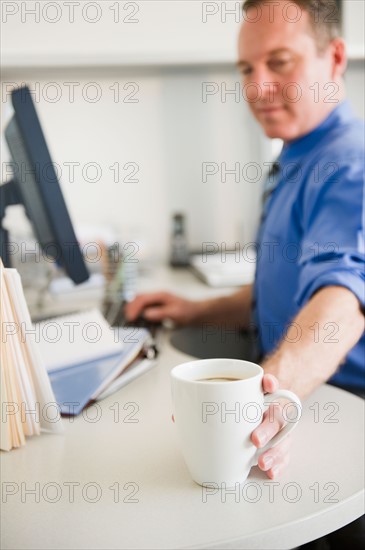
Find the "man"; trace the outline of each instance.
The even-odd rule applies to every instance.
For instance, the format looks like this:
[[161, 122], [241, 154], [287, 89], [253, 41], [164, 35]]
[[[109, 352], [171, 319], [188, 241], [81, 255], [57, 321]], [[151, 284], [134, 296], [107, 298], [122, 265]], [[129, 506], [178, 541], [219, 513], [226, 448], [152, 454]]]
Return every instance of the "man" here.
[[[258, 326], [265, 373], [263, 390], [273, 392], [279, 384], [305, 398], [317, 387], [328, 380], [350, 387], [364, 387], [365, 368], [364, 364], [365, 342], [361, 338], [364, 328], [364, 271], [363, 221], [364, 125], [355, 119], [346, 100], [343, 76], [346, 66], [345, 46], [333, 17], [330, 2], [323, 0], [300, 0], [284, 1], [250, 0], [244, 4], [244, 16], [239, 38], [239, 67], [243, 76], [243, 83], [250, 109], [268, 137], [284, 139], [284, 148], [278, 160], [278, 170], [271, 194], [266, 199], [258, 237], [259, 253], [255, 284], [243, 288], [231, 296], [198, 302], [192, 302], [164, 292], [138, 296], [126, 309], [127, 318], [132, 321], [142, 313], [146, 319], [158, 321], [168, 317], [180, 325], [203, 322], [228, 323], [247, 328], [254, 313]], [[261, 455], [259, 466], [272, 479], [280, 475], [288, 460], [288, 440]], [[276, 410], [274, 422], [265, 419], [251, 436], [257, 447], [263, 447], [282, 426], [280, 411]]]

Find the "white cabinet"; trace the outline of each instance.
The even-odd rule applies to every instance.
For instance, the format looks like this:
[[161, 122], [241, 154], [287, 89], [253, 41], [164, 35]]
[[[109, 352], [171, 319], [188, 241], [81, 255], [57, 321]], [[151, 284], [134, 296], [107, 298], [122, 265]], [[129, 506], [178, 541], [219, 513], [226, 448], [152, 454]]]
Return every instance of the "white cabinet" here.
[[134, 1], [106, 0], [91, 1], [87, 0], [69, 1], [28, 1], [2, 2], [2, 67], [47, 66], [150, 65], [235, 62], [237, 35], [242, 18], [241, 3], [237, 1], [217, 2], [174, 0], [138, 0]]
[[[235, 63], [237, 54], [237, 36], [242, 17], [242, 1], [170, 0], [57, 0], [49, 1], [18, 0], [1, 2], [2, 61], [3, 69], [30, 66], [58, 67], [63, 66], [113, 66], [185, 64]], [[350, 58], [364, 58], [364, 12], [365, 0], [343, 0], [344, 34], [348, 44]]]
[[349, 59], [364, 59], [364, 35], [365, 13], [365, 0], [343, 0], [343, 29], [348, 48]]

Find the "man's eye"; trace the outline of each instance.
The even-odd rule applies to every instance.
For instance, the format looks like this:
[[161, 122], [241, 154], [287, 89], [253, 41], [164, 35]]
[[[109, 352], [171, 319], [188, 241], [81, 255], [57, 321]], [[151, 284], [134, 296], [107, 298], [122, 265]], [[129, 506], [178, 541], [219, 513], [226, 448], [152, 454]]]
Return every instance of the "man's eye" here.
[[242, 75], [246, 76], [252, 73], [252, 68], [250, 67], [242, 67], [240, 71]]
[[268, 63], [268, 64], [270, 68], [278, 70], [284, 70], [288, 69], [291, 65], [292, 64], [291, 61], [293, 60], [273, 60]]

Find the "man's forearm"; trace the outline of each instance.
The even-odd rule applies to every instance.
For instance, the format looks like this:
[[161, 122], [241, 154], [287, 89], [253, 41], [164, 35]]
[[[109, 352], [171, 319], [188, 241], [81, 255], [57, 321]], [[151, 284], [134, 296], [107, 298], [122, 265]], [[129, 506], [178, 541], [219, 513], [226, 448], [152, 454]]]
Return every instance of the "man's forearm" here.
[[286, 335], [275, 352], [264, 361], [262, 365], [266, 373], [272, 373], [278, 378], [282, 387], [290, 389], [303, 398], [309, 395], [314, 389], [327, 380], [334, 374], [347, 354], [360, 338], [364, 329], [364, 317], [361, 312], [359, 303], [355, 295], [349, 290], [343, 287], [331, 286], [319, 290], [299, 313], [290, 326]]
[[194, 320], [196, 324], [207, 322], [214, 323], [225, 323], [226, 326], [234, 327], [247, 328], [250, 322], [252, 302], [252, 285], [246, 285], [234, 294], [227, 296], [202, 301], [198, 303], [198, 313]]

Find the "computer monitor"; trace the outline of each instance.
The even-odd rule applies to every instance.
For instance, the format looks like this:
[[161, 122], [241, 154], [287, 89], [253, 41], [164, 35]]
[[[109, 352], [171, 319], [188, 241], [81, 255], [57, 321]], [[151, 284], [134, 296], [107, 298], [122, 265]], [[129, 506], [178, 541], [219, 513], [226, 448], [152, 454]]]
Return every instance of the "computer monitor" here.
[[12, 101], [14, 113], [5, 130], [5, 136], [12, 159], [13, 176], [12, 180], [0, 186], [1, 202], [0, 210], [1, 230], [0, 253], [6, 267], [11, 265], [11, 247], [7, 230], [2, 226], [6, 207], [15, 204], [22, 204], [33, 227], [35, 235], [46, 258], [62, 266], [74, 283], [78, 284], [87, 280], [89, 276], [69, 215], [35, 107], [28, 87], [24, 86], [12, 92]]

